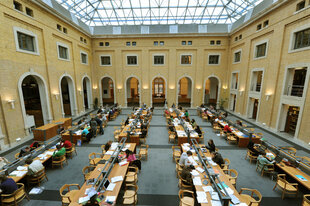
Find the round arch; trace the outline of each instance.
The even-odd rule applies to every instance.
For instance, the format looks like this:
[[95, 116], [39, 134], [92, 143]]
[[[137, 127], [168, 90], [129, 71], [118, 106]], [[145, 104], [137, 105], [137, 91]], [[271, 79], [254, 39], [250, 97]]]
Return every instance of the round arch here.
[[25, 129], [29, 129], [32, 125], [29, 124], [29, 121], [27, 117], [24, 99], [22, 88], [22, 84], [24, 79], [29, 76], [30, 76], [34, 77], [38, 85], [39, 89], [41, 105], [42, 112], [44, 124], [50, 123], [52, 119], [51, 115], [49, 98], [49, 94], [47, 88], [47, 84], [44, 78], [39, 74], [33, 71], [31, 71], [25, 73], [21, 75], [18, 81], [18, 87], [20, 102], [22, 114], [24, 122]]
[[125, 88], [124, 86], [125, 90], [125, 105], [127, 108], [127, 83], [128, 79], [132, 78], [132, 77], [137, 79], [139, 83], [139, 105], [142, 105], [142, 100], [141, 102], [142, 98], [141, 83], [140, 78], [135, 75], [131, 75], [127, 77], [125, 81]]
[[167, 91], [167, 87], [168, 87], [167, 81], [165, 77], [161, 75], [157, 75], [153, 77], [150, 82], [150, 105], [153, 106], [152, 92], [153, 94], [152, 89], [153, 81], [157, 78], [162, 78], [164, 80], [165, 84], [165, 98], [167, 101], [167, 95], [168, 95]]
[[194, 90], [193, 88], [194, 82], [192, 78], [193, 77], [191, 77], [188, 75], [184, 75], [180, 77], [179, 77], [177, 82], [176, 97], [176, 105], [178, 105], [178, 98], [179, 84], [180, 80], [185, 77], [191, 80], [191, 105], [190, 107], [194, 106], [193, 105], [193, 94]]
[[84, 112], [86, 112], [86, 106], [84, 100], [84, 78], [86, 81], [86, 85], [87, 97], [87, 101], [89, 109], [93, 108], [92, 96], [91, 81], [90, 77], [89, 76], [85, 74], [82, 78], [82, 82], [81, 80], [82, 86], [82, 92], [83, 104]]
[[103, 96], [102, 94], [103, 90], [102, 85], [102, 80], [105, 78], [110, 78], [112, 80], [113, 84], [114, 101], [114, 105], [116, 102], [116, 96], [115, 91], [116, 93], [115, 83], [114, 79], [110, 76], [109, 75], [105, 75], [101, 77], [99, 81], [99, 91], [100, 95], [99, 93], [100, 101], [100, 105], [103, 106], [103, 102], [102, 100]]
[[219, 106], [220, 95], [221, 89], [221, 81], [219, 77], [213, 74], [211, 75], [209, 75], [206, 79], [205, 77], [203, 88], [203, 96], [202, 101], [204, 104], [205, 96], [206, 82], [209, 78], [213, 78], [212, 77], [217, 79], [218, 81], [218, 91], [217, 95], [218, 99], [217, 97], [216, 107], [218, 110]]
[[61, 86], [61, 82], [63, 78], [67, 78], [66, 79], [68, 82], [69, 94], [70, 98], [71, 116], [73, 116], [77, 115], [77, 110], [78, 112], [76, 101], [76, 93], [74, 81], [72, 77], [68, 74], [64, 74], [60, 76], [59, 81], [59, 92], [60, 100], [61, 104], [62, 116], [65, 117], [65, 115], [63, 103], [62, 91]]

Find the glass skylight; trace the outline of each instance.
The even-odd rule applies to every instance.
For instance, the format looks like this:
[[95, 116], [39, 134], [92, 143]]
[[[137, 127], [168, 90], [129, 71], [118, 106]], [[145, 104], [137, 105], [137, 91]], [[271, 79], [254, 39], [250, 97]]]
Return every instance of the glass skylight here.
[[213, 23], [217, 24], [224, 23], [229, 24], [234, 22], [251, 9], [263, 0], [55, 0], [60, 4], [74, 14], [81, 20], [90, 26], [111, 25], [143, 25], [166, 24], [202, 24]]

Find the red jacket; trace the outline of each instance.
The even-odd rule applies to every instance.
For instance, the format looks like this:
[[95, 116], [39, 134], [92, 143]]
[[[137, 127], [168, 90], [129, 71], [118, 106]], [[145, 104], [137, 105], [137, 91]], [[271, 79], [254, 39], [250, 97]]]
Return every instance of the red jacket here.
[[64, 144], [63, 142], [61, 146], [62, 147], [68, 148], [72, 147], [72, 143], [68, 140], [65, 140]]

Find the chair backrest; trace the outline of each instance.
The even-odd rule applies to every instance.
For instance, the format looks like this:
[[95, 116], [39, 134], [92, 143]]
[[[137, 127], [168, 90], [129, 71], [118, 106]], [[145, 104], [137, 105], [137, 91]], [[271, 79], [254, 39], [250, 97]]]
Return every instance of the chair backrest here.
[[102, 152], [106, 151], [105, 150], [105, 144], [104, 144], [100, 146], [102, 147], [101, 148]]
[[306, 194], [308, 195], [304, 195], [303, 198], [302, 206], [310, 206], [310, 194]]
[[20, 152], [19, 154], [19, 152], [15, 154], [15, 159], [18, 159], [19, 157]]
[[[187, 190], [181, 190], [183, 189], [179, 190], [179, 198], [181, 202], [182, 198], [186, 195], [184, 194], [191, 194], [192, 198], [194, 198], [194, 196], [193, 191]], [[186, 204], [184, 202], [181, 203]]]
[[224, 161], [225, 165], [230, 165], [230, 160], [226, 158], [224, 158]]
[[133, 172], [136, 174], [138, 173], [139, 169], [137, 167], [129, 166], [128, 169], [128, 171]]
[[90, 160], [96, 157], [96, 153], [94, 152], [92, 153], [90, 153], [89, 156], [89, 160]]
[[[255, 189], [252, 189], [252, 195], [251, 196], [255, 199], [256, 199], [257, 202], [259, 203], [259, 202], [261, 202], [262, 196], [261, 193], [258, 190]], [[254, 194], [256, 195], [254, 196]], [[255, 198], [255, 196], [257, 197]], [[256, 198], [258, 198], [257, 200]]]
[[83, 175], [85, 175], [91, 172], [91, 170], [92, 172], [95, 167], [93, 166], [85, 166], [82, 170]]
[[233, 177], [237, 178], [238, 176], [238, 172], [234, 169], [229, 169], [230, 175], [232, 177]]

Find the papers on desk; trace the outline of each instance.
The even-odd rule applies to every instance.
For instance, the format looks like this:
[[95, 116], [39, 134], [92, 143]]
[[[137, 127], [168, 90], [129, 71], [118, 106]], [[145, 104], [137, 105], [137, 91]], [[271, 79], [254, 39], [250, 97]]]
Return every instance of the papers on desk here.
[[45, 154], [48, 155], [53, 155], [53, 152], [51, 151], [46, 151]]
[[27, 170], [29, 168], [26, 166], [18, 166], [17, 169], [18, 171]]
[[121, 166], [128, 164], [127, 160], [125, 160], [121, 162], [118, 164]]
[[87, 188], [85, 191], [85, 194], [90, 198], [96, 194], [97, 192], [95, 188], [93, 187], [89, 187], [91, 188]]
[[196, 170], [192, 170], [190, 173], [194, 176], [198, 176], [199, 174]]
[[78, 203], [81, 204], [85, 203], [90, 200], [90, 197], [88, 196], [84, 196], [86, 197], [80, 197]]
[[109, 151], [106, 152], [105, 155], [112, 155], [114, 151], [109, 150]]
[[177, 131], [177, 135], [181, 137], [186, 137], [187, 136], [185, 132], [183, 131]]
[[301, 175], [296, 175], [297, 178], [302, 181], [309, 181]]
[[121, 176], [118, 176], [111, 178], [111, 182], [114, 183], [119, 181], [123, 181], [123, 177]]
[[208, 162], [213, 166], [214, 166], [218, 165], [213, 161], [211, 157], [207, 157]]
[[212, 194], [213, 190], [212, 186], [204, 186], [201, 188], [205, 191], [203, 192], [210, 192], [208, 193]]
[[194, 167], [195, 166], [198, 165], [195, 160], [194, 160], [192, 156], [188, 157], [188, 159], [191, 163]]
[[197, 191], [196, 193], [197, 195], [197, 199], [198, 203], [208, 203], [207, 197], [206, 193], [201, 191]]
[[115, 150], [117, 148], [118, 144], [118, 142], [113, 142], [111, 145], [110, 151], [111, 150]]
[[211, 197], [212, 200], [220, 200], [219, 196], [217, 192], [212, 192]]
[[[233, 195], [234, 193], [234, 191], [230, 188], [228, 187], [224, 189], [227, 191], [228, 195]], [[224, 190], [222, 188], [221, 192], [224, 194], [226, 194]]]
[[36, 187], [32, 189], [29, 193], [30, 194], [39, 194], [43, 192], [44, 188], [40, 187]]
[[18, 171], [16, 170], [14, 171], [9, 174], [10, 176], [14, 176], [21, 177], [25, 175], [28, 171]]
[[194, 177], [193, 180], [193, 184], [196, 185], [201, 186], [202, 185], [201, 178], [199, 177]]
[[126, 144], [125, 148], [126, 146], [126, 148], [130, 148], [130, 144]]
[[79, 130], [73, 133], [77, 134], [75, 135], [81, 135], [82, 134], [82, 130]]
[[240, 203], [240, 201], [235, 195], [231, 194], [229, 195], [231, 198], [231, 202], [235, 205]]
[[239, 131], [240, 132], [236, 132], [237, 135], [239, 136], [243, 136], [245, 134], [243, 133]]
[[[197, 161], [199, 160], [198, 156], [193, 156], [193, 158], [196, 162]], [[191, 152], [192, 152], [192, 151], [191, 150]]]
[[212, 206], [222, 206], [221, 201], [216, 201], [212, 200], [211, 203]]
[[186, 146], [183, 146], [183, 150], [186, 152], [190, 150], [190, 147]]
[[116, 196], [107, 196], [105, 201], [108, 202], [115, 202], [116, 200]]
[[110, 183], [106, 190], [109, 191], [113, 191], [116, 185], [115, 183]]
[[195, 169], [201, 173], [205, 172], [204, 171], [204, 169], [200, 167], [198, 167]]

